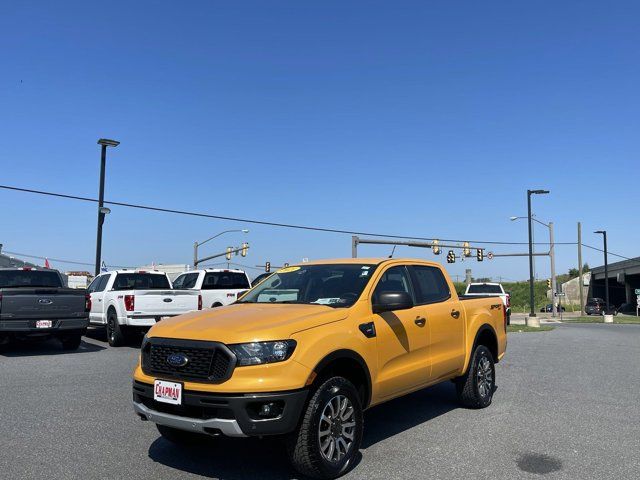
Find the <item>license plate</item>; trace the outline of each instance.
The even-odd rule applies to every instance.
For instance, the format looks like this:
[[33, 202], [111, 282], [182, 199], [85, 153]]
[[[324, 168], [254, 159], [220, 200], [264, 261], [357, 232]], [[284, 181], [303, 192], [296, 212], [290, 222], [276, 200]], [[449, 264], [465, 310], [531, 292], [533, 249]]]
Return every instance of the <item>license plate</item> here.
[[40, 320], [36, 321], [36, 328], [52, 328], [52, 321], [50, 320]]
[[182, 401], [182, 391], [183, 385], [180, 383], [171, 382], [160, 380], [154, 380], [154, 400], [159, 402], [172, 404], [175, 405], [181, 405]]

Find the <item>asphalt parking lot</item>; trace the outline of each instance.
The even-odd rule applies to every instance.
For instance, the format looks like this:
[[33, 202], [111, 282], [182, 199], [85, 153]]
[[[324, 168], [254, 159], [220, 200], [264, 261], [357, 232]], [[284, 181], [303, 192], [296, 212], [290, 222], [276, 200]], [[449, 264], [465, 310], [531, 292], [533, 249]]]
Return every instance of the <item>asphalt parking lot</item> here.
[[[497, 390], [492, 407], [479, 411], [465, 410], [457, 406], [452, 383], [443, 384], [372, 409], [365, 416], [365, 433], [360, 463], [346, 478], [388, 479], [405, 478], [598, 478], [638, 478], [640, 474], [640, 325], [573, 324], [559, 326], [552, 332], [510, 334], [506, 359], [497, 366]], [[181, 479], [204, 478], [237, 479], [295, 479], [280, 444], [276, 441], [215, 439], [198, 448], [178, 448], [160, 438], [153, 424], [139, 421], [131, 409], [130, 375], [138, 354], [136, 347], [108, 348], [100, 331], [93, 331], [76, 353], [63, 353], [56, 342], [14, 347], [0, 356], [0, 477], [10, 479], [48, 478], [53, 479]]]

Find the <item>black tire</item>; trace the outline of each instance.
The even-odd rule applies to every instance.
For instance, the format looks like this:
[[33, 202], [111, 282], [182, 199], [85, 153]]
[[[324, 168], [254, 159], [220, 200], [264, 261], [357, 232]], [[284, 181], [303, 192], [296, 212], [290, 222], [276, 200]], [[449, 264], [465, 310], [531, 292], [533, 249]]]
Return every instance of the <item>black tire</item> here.
[[176, 445], [184, 445], [186, 446], [200, 444], [210, 439], [211, 437], [200, 433], [190, 432], [158, 424], [155, 425], [163, 438]]
[[81, 344], [82, 338], [82, 334], [71, 334], [69, 335], [65, 335], [60, 338], [61, 343], [64, 350], [77, 350]]
[[[354, 458], [358, 454], [362, 439], [363, 423], [361, 400], [355, 386], [345, 378], [336, 376], [325, 381], [315, 390], [304, 411], [298, 429], [288, 438], [288, 451], [292, 465], [298, 472], [311, 478], [324, 479], [332, 479], [344, 474], [355, 464]], [[337, 458], [331, 462], [321, 447], [321, 438], [326, 438], [325, 445], [334, 445], [329, 455], [333, 457], [337, 450]], [[339, 415], [322, 417], [325, 411], [335, 411], [334, 405], [345, 405], [338, 408]], [[326, 424], [324, 436], [319, 428]], [[343, 403], [343, 399], [348, 399], [348, 403]], [[340, 451], [344, 451], [341, 458]]]
[[459, 400], [466, 408], [484, 408], [490, 406], [495, 388], [495, 366], [493, 357], [489, 349], [483, 345], [478, 345], [474, 350], [469, 367], [466, 373], [456, 380], [456, 388]]
[[217, 308], [223, 306], [221, 303], [217, 302], [213, 304], [212, 304], [211, 308], [214, 309], [212, 308]]
[[123, 346], [126, 342], [126, 338], [125, 333], [123, 327], [119, 325], [116, 312], [114, 310], [110, 310], [107, 317], [107, 324], [106, 329], [107, 335], [107, 339], [110, 346], [115, 347]]

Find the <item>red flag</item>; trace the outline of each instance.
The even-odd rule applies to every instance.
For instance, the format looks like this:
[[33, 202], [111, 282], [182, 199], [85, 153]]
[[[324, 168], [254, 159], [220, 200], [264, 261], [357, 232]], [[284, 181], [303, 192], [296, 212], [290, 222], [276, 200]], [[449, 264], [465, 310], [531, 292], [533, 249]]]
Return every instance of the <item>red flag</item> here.
[[50, 268], [51, 268], [50, 264], [47, 258], [45, 258], [45, 262], [44, 267], [49, 269]]

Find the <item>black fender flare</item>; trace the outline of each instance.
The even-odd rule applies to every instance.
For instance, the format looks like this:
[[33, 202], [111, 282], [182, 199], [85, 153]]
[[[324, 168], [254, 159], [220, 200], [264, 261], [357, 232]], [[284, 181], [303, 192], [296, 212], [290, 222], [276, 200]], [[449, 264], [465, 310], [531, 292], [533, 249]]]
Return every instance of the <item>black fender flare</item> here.
[[372, 383], [370, 371], [363, 357], [353, 350], [345, 349], [341, 349], [332, 352], [326, 356], [317, 364], [313, 370], [313, 372], [317, 374], [320, 372], [332, 362], [343, 359], [348, 359], [356, 361], [364, 372], [367, 385], [366, 397], [363, 403], [363, 409], [367, 408], [371, 401], [372, 393]]

